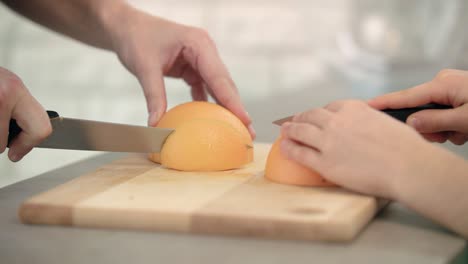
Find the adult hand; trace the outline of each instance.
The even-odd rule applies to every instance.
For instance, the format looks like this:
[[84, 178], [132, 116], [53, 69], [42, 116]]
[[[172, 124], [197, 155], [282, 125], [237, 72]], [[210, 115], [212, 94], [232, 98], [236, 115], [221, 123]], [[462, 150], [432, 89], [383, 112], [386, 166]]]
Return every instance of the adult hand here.
[[248, 128], [253, 138], [255, 133], [251, 125], [251, 120], [242, 104], [236, 87], [220, 57], [214, 43], [204, 30], [175, 23], [156, 17], [126, 6], [113, 14], [114, 19], [110, 19], [108, 24], [111, 29], [111, 43], [120, 60], [138, 79], [143, 88], [149, 113], [149, 125], [155, 125], [166, 110], [167, 103], [163, 76], [182, 78], [191, 88], [191, 93], [194, 100], [207, 100], [207, 94], [211, 95], [218, 103], [224, 106], [240, 118]]
[[378, 109], [392, 108], [394, 109], [418, 106], [429, 103], [436, 103], [453, 106], [453, 109], [435, 110], [426, 110], [417, 112], [408, 117], [407, 123], [413, 127], [424, 136], [427, 140], [442, 143], [448, 140], [458, 145], [464, 144], [468, 139], [468, 71], [454, 70], [449, 69], [439, 72], [435, 78], [428, 82], [409, 89], [383, 95], [369, 101], [370, 105]]
[[6, 150], [8, 138], [9, 123], [10, 119], [15, 119], [18, 125], [22, 128], [22, 132], [10, 143], [8, 155], [10, 160], [15, 162], [20, 160], [38, 144], [48, 136], [53, 131], [47, 114], [43, 107], [39, 103], [29, 92], [25, 87], [19, 77], [7, 70], [0, 67], [0, 154]]
[[253, 138], [255, 133], [251, 125], [251, 120], [241, 102], [240, 97], [234, 83], [221, 59], [213, 42], [204, 30], [179, 24], [165, 20], [135, 9], [124, 0], [69, 0], [65, 1], [43, 0], [18, 0], [14, 1], [4, 1], [8, 6], [27, 17], [56, 31], [93, 46], [115, 51], [124, 66], [137, 77], [142, 86], [146, 98], [149, 115], [148, 124], [154, 127], [166, 110], [166, 97], [163, 76], [182, 78], [191, 88], [193, 100], [206, 100], [208, 93], [219, 103], [235, 114], [249, 129]]
[[395, 198], [395, 186], [398, 185], [397, 181], [431, 168], [429, 160], [436, 158], [438, 149], [425, 141], [419, 134], [409, 127], [360, 101], [349, 100], [334, 102], [323, 108], [318, 108], [296, 115], [291, 122], [284, 123], [282, 127], [283, 140], [280, 148], [287, 157], [315, 170], [328, 180], [353, 190], [386, 198]]

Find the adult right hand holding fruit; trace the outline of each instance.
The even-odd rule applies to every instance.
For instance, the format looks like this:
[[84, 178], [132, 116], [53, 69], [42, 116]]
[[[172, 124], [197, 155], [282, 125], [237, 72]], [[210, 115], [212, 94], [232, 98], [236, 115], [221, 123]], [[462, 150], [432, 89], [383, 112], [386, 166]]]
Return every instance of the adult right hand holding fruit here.
[[[148, 122], [149, 126], [155, 126], [166, 111], [166, 94], [163, 77], [181, 78], [190, 86], [193, 99], [200, 101], [207, 100], [208, 94], [236, 116], [248, 130], [253, 139], [255, 135], [251, 121], [242, 103], [236, 87], [226, 67], [219, 56], [216, 46], [207, 33], [201, 29], [172, 22], [168, 20], [148, 14], [133, 7], [124, 0], [68, 0], [64, 1], [46, 0], [0, 0], [12, 9], [38, 23], [87, 44], [115, 52], [124, 66], [138, 78], [145, 96], [149, 115]], [[51, 133], [51, 125], [44, 110], [14, 74], [0, 67], [0, 154], [5, 150], [8, 134], [8, 125], [10, 118], [16, 118], [23, 131], [12, 143], [9, 154], [11, 161], [18, 161], [35, 146]]]
[[[429, 143], [413, 129], [370, 107], [363, 102], [350, 100], [334, 102], [323, 108], [318, 108], [296, 115], [292, 122], [285, 123], [282, 129], [283, 139], [281, 149], [287, 157], [318, 172], [326, 179], [344, 187], [361, 192], [398, 201], [447, 227], [463, 236], [468, 238], [468, 195], [466, 191], [468, 184], [468, 165], [465, 160], [442, 148]], [[431, 102], [452, 105], [454, 109], [420, 111], [409, 117], [407, 122], [412, 125], [429, 140], [442, 142], [448, 139], [457, 144], [465, 143], [468, 130], [468, 112], [466, 104], [468, 100], [468, 72], [449, 70], [441, 72], [433, 81], [404, 91], [382, 96], [369, 102], [378, 109], [412, 107]]]
[[124, 66], [138, 78], [146, 98], [149, 116], [148, 121], [149, 126], [155, 126], [166, 110], [166, 94], [163, 77], [181, 78], [190, 86], [193, 100], [206, 100], [208, 93], [219, 103], [235, 114], [248, 128], [252, 136], [255, 137], [250, 118], [245, 110], [236, 87], [226, 67], [219, 56], [216, 46], [206, 31], [199, 28], [184, 25], [151, 15], [133, 7], [127, 1], [119, 0], [68, 0], [64, 1], [46, 0], [0, 0], [12, 9], [33, 20], [54, 30], [90, 45], [115, 52]]

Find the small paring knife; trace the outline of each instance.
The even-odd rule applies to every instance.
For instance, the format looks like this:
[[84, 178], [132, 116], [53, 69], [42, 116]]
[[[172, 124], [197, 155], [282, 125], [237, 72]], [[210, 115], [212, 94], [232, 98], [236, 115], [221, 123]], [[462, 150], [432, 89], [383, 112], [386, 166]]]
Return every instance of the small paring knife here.
[[[388, 109], [380, 110], [383, 112], [403, 122], [406, 122], [406, 119], [412, 114], [419, 111], [431, 109], [449, 109], [453, 108], [451, 106], [431, 103], [415, 107], [410, 108], [392, 109]], [[284, 118], [283, 118], [273, 121], [273, 124], [280, 125], [293, 119], [293, 116], [289, 116]]]
[[[160, 152], [161, 149], [166, 139], [174, 130], [170, 129], [129, 125], [94, 121], [61, 117], [56, 111], [47, 111], [53, 130], [50, 136], [48, 137], [36, 147], [45, 148], [79, 150], [104, 151], [117, 152], [134, 152], [145, 153]], [[14, 138], [20, 134], [22, 130], [13, 118], [9, 124], [8, 147]]]

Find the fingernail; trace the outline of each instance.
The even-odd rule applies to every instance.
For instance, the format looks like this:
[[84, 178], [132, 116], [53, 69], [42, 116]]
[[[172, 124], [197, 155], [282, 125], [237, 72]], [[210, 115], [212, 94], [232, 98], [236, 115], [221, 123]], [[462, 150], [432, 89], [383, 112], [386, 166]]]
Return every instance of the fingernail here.
[[291, 124], [290, 122], [286, 122], [282, 124], [281, 129], [281, 135], [284, 136], [286, 135], [287, 131]]
[[16, 162], [20, 160], [22, 158], [17, 154], [13, 153], [9, 155], [10, 159], [12, 162]]
[[252, 119], [250, 113], [246, 111], [247, 118], [248, 118], [250, 122]]
[[418, 128], [420, 125], [420, 120], [415, 117], [411, 117], [407, 120], [407, 124], [414, 128], [414, 129], [418, 130]]
[[149, 113], [148, 121], [148, 125], [151, 126], [156, 126], [157, 123], [159, 119], [158, 113], [156, 112], [153, 112]]

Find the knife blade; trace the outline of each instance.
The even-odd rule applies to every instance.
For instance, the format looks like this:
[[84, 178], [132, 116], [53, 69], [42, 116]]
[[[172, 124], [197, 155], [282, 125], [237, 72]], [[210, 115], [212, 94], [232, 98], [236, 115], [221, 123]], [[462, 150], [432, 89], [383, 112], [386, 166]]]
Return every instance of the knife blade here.
[[[119, 152], [139, 152], [144, 153], [159, 152], [168, 136], [175, 130], [173, 129], [159, 128], [121, 124], [80, 119], [67, 118], [59, 116], [57, 112], [51, 111], [47, 111], [53, 130], [50, 136], [43, 141], [36, 147], [43, 148], [102, 151]], [[21, 129], [13, 118], [10, 122], [8, 141], [8, 146], [13, 139], [21, 133]]]
[[[406, 119], [412, 114], [419, 111], [431, 109], [449, 109], [453, 108], [451, 106], [432, 103], [428, 104], [427, 104], [415, 107], [408, 108], [394, 109], [388, 109], [380, 110], [383, 112], [389, 115], [402, 122], [406, 122]], [[273, 121], [272, 123], [277, 125], [281, 125], [286, 122], [293, 120], [293, 116], [289, 116]]]

